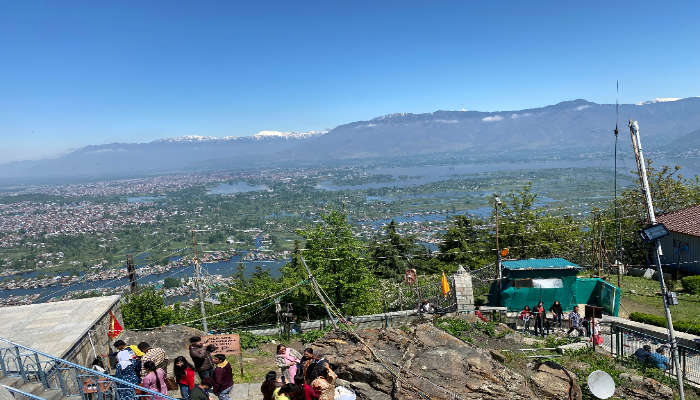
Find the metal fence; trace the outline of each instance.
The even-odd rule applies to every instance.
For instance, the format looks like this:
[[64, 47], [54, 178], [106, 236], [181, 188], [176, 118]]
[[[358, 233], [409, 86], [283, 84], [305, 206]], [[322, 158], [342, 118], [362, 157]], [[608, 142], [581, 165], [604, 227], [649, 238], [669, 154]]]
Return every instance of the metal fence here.
[[[609, 337], [611, 354], [621, 360], [627, 357], [633, 357], [634, 352], [645, 345], [650, 345], [653, 351], [657, 348], [664, 345], [669, 349], [665, 354], [669, 359], [673, 356], [670, 351], [670, 345], [667, 338], [662, 338], [637, 331], [628, 327], [612, 323], [610, 327], [610, 333]], [[700, 385], [700, 350], [680, 345], [678, 347], [680, 368], [685, 381], [696, 385]], [[672, 379], [676, 374], [673, 368], [673, 363], [669, 361], [669, 368], [665, 371]]]
[[30, 393], [28, 393], [12, 387], [0, 384], [0, 388], [1, 387], [9, 391], [16, 400], [44, 400], [44, 399], [40, 397]]
[[123, 400], [148, 399], [154, 395], [163, 400], [175, 400], [175, 398], [152, 391], [110, 375], [102, 373], [13, 342], [6, 339], [0, 338], [0, 374], [7, 377], [21, 377], [24, 383], [39, 383], [47, 390], [60, 390], [63, 397], [78, 397], [88, 400]]

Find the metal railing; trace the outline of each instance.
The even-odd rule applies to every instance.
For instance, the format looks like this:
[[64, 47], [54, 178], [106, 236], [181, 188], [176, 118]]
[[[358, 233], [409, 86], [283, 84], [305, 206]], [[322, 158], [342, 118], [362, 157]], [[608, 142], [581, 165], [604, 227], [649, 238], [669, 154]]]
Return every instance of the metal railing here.
[[[619, 325], [613, 323], [610, 327], [610, 350], [612, 355], [621, 360], [627, 357], [632, 357], [637, 350], [645, 345], [650, 345], [653, 353], [659, 346], [666, 345], [669, 350], [671, 348], [667, 338], [663, 338], [634, 330], [628, 327]], [[695, 385], [700, 385], [700, 350], [680, 345], [678, 345], [679, 363], [684, 380]], [[670, 351], [666, 351], [665, 355], [669, 358], [669, 365], [665, 372], [669, 377], [669, 379], [675, 379], [675, 372], [673, 368]], [[652, 365], [648, 368], [654, 368]]]
[[13, 342], [0, 337], [0, 344], [6, 347], [0, 347], [0, 372], [3, 376], [20, 377], [25, 383], [34, 382], [39, 383], [47, 390], [61, 390], [63, 397], [79, 397], [92, 400], [121, 400], [148, 399], [155, 395], [158, 400], [176, 400], [175, 398], [165, 395], [101, 372], [71, 362]]
[[16, 400], [45, 400], [43, 398], [30, 393], [25, 392], [16, 388], [0, 384], [0, 388], [1, 387], [9, 391]]

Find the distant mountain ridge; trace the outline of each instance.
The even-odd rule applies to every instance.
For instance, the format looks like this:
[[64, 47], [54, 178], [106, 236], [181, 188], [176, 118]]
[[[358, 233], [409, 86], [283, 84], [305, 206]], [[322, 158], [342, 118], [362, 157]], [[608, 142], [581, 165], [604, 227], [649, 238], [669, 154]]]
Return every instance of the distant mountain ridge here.
[[[581, 99], [577, 99], [543, 107], [520, 110], [488, 112], [476, 111], [438, 111], [423, 114], [395, 113], [341, 125], [328, 131], [308, 132], [288, 132], [264, 131], [245, 137], [188, 136], [157, 140], [147, 143], [118, 143], [87, 146], [52, 159], [17, 162], [0, 165], [0, 180], [16, 182], [40, 178], [48, 180], [56, 178], [97, 178], [188, 171], [318, 163], [393, 157], [416, 156], [440, 153], [492, 154], [496, 157], [513, 151], [528, 152], [585, 152], [604, 151], [610, 148], [615, 120], [615, 104], [598, 104]], [[627, 119], [639, 120], [645, 147], [659, 151], [672, 150], [680, 143], [700, 145], [700, 97], [682, 99], [662, 98], [636, 104], [620, 104], [620, 132], [627, 132]]]

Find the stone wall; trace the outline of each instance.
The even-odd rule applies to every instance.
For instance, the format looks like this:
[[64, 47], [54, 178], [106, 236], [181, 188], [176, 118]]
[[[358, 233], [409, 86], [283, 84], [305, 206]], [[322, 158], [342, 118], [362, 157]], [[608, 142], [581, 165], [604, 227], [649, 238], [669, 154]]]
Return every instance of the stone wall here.
[[74, 363], [84, 366], [90, 367], [95, 357], [95, 353], [102, 357], [106, 368], [109, 368], [108, 355], [109, 347], [113, 341], [110, 340], [107, 334], [110, 327], [110, 310], [112, 311], [122, 326], [124, 325], [121, 313], [120, 302], [116, 301], [111, 308], [102, 315], [97, 321], [62, 358]]
[[457, 308], [457, 312], [470, 312], [474, 311], [474, 299], [472, 281], [471, 276], [461, 265], [454, 276], [454, 286]]

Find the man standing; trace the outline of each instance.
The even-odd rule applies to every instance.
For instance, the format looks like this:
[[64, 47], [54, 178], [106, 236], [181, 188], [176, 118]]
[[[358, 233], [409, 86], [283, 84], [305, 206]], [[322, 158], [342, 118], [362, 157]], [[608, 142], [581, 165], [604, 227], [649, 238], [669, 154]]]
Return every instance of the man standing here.
[[218, 396], [219, 400], [228, 400], [233, 386], [233, 375], [231, 366], [226, 359], [225, 355], [221, 354], [214, 355], [214, 360], [216, 364], [213, 374], [214, 380], [214, 393]]
[[[146, 342], [142, 342], [138, 344], [139, 350], [144, 353], [141, 359], [141, 364], [144, 365], [148, 361], [152, 361], [155, 365], [157, 369], [161, 369], [167, 374], [168, 361], [167, 355], [163, 349], [157, 347], [153, 348]], [[143, 367], [141, 370], [141, 380], [146, 376], [147, 372]]]
[[569, 315], [569, 319], [571, 326], [567, 333], [567, 337], [572, 331], [576, 330], [580, 336], [584, 336], [584, 331], [581, 325], [581, 317], [577, 310], [579, 310], [578, 306], [574, 306], [573, 311]]
[[189, 351], [196, 370], [198, 373], [201, 379], [213, 377], [213, 364], [210, 351], [206, 348], [204, 348], [201, 337], [196, 336], [190, 338], [190, 342]]

